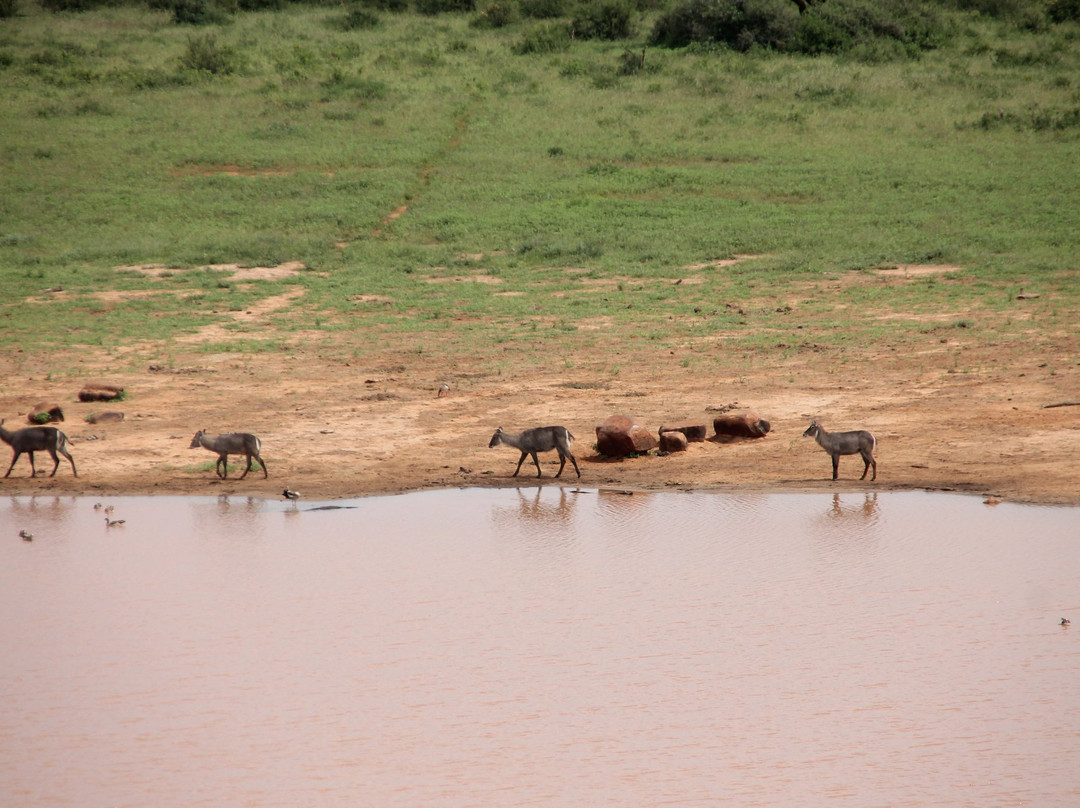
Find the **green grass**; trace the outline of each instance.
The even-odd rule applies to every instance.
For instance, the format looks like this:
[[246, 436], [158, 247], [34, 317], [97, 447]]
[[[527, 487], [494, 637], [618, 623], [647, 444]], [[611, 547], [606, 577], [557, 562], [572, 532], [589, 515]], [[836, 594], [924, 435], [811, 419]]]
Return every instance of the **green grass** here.
[[[469, 15], [382, 14], [376, 27], [344, 31], [340, 7], [299, 7], [237, 15], [225, 26], [173, 26], [165, 13], [122, 7], [55, 16], [31, 7], [0, 25], [0, 281], [0, 343], [26, 349], [171, 340], [217, 322], [242, 332], [204, 349], [245, 353], [287, 350], [290, 334], [315, 332], [328, 347], [363, 328], [411, 347], [431, 337], [474, 353], [517, 339], [588, 342], [579, 325], [602, 320], [632, 341], [673, 347], [721, 337], [754, 347], [792, 344], [797, 323], [813, 323], [817, 343], [905, 337], [918, 323], [857, 315], [871, 310], [929, 317], [961, 311], [986, 332], [1007, 335], [1014, 292], [1026, 284], [1045, 293], [1035, 323], [1064, 327], [1068, 312], [1080, 309], [1080, 204], [1080, 33], [1074, 24], [1025, 30], [962, 16], [958, 38], [918, 60], [871, 64], [848, 59], [649, 49], [641, 72], [621, 76], [624, 52], [639, 42], [576, 42], [560, 53], [516, 55], [531, 20], [494, 30], [469, 27]], [[282, 282], [238, 282], [229, 273], [198, 269], [154, 277], [119, 268], [150, 263], [185, 269], [223, 263], [270, 266], [300, 260], [309, 270]], [[964, 271], [903, 284], [834, 282], [849, 272], [909, 263], [955, 265]], [[298, 285], [306, 292], [293, 306], [269, 314], [277, 334], [248, 338], [229, 315]], [[184, 66], [206, 41], [229, 56], [227, 69], [213, 74]], [[724, 269], [688, 267], [738, 254], [762, 257]], [[452, 280], [483, 275], [490, 283]]]
[[[202, 475], [208, 472], [212, 473], [212, 479], [221, 479], [217, 473], [217, 460], [211, 460], [179, 467], [175, 466], [164, 466], [163, 469], [172, 471], [179, 470], [186, 474], [197, 474]], [[223, 479], [238, 479], [247, 466], [243, 461], [237, 462], [229, 461], [227, 471], [229, 476]], [[253, 461], [251, 473], [261, 472], [261, 467], [257, 461]]]

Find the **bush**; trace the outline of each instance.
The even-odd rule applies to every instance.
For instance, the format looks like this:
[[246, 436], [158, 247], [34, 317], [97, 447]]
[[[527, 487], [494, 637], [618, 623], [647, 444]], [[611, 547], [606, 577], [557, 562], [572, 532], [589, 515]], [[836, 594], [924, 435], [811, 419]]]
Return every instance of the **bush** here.
[[341, 28], [346, 31], [369, 29], [376, 27], [379, 23], [379, 19], [376, 13], [365, 8], [357, 7], [350, 9], [340, 23]]
[[227, 20], [229, 15], [225, 8], [212, 0], [166, 0], [164, 8], [172, 11], [174, 22], [178, 24], [199, 25], [219, 24]]
[[442, 13], [463, 12], [470, 12], [475, 10], [475, 0], [415, 0], [415, 9], [421, 14], [431, 16], [437, 15]]
[[686, 0], [656, 21], [651, 38], [652, 44], [681, 47], [694, 43], [719, 43], [741, 51], [755, 47], [809, 54], [853, 52], [878, 61], [938, 46], [949, 35], [945, 24], [933, 8], [916, 0], [833, 0], [808, 5], [804, 13], [798, 14], [795, 4], [781, 0]]
[[636, 75], [645, 70], [645, 49], [638, 53], [625, 49], [620, 58], [620, 65], [618, 69], [618, 74], [622, 76], [627, 76]]
[[1070, 21], [1080, 21], [1080, 0], [1050, 0], [1047, 6], [1047, 15], [1050, 20], [1055, 23], [1060, 23]]
[[0, 0], [0, 19], [5, 18], [11, 18], [17, 16], [18, 12], [18, 4], [17, 0]]
[[893, 40], [912, 53], [937, 47], [946, 36], [946, 26], [933, 7], [915, 0], [892, 0], [888, 3], [877, 0], [832, 0], [809, 7], [807, 12], [800, 16], [799, 35], [794, 49], [806, 53], [821, 53], [825, 40], [811, 39], [808, 35], [813, 25], [819, 26], [817, 32], [824, 32], [840, 45], [826, 52], [840, 52], [860, 44], [865, 45], [876, 40]]
[[590, 0], [579, 7], [571, 24], [574, 35], [582, 39], [616, 40], [628, 38], [631, 34], [632, 9], [626, 0]]
[[952, 0], [948, 4], [956, 8], [967, 11], [974, 11], [984, 16], [1003, 19], [1017, 19], [1031, 12], [1033, 4], [1030, 0]]
[[80, 12], [90, 10], [103, 4], [103, 0], [41, 0], [42, 7], [53, 12]]
[[494, 0], [481, 11], [470, 23], [470, 27], [491, 29], [504, 27], [518, 21], [518, 9], [510, 0]]
[[564, 51], [568, 48], [571, 40], [569, 28], [564, 24], [560, 23], [548, 23], [531, 29], [525, 33], [520, 41], [513, 48], [513, 52], [520, 55], [539, 53], [551, 53]]
[[673, 47], [684, 47], [693, 43], [722, 43], [743, 52], [756, 45], [786, 50], [788, 41], [793, 38], [800, 16], [796, 6], [788, 0], [685, 0], [657, 20], [650, 38], [651, 44]]
[[226, 46], [219, 45], [214, 34], [206, 34], [202, 36], [194, 36], [189, 38], [187, 47], [181, 58], [181, 67], [186, 70], [197, 72], [203, 72], [215, 75], [225, 75], [235, 72], [239, 63], [239, 58], [234, 50]]
[[409, 7], [409, 0], [361, 0], [361, 5], [380, 11], [398, 13], [408, 11]]
[[566, 15], [568, 6], [568, 0], [519, 0], [519, 6], [522, 16], [534, 19], [555, 19]]

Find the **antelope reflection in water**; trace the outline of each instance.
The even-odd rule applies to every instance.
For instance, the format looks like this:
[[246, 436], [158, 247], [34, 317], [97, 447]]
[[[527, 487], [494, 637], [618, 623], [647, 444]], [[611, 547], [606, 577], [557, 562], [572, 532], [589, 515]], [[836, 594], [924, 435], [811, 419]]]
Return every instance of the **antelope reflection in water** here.
[[842, 503], [840, 494], [834, 494], [832, 498], [832, 506], [829, 515], [833, 517], [840, 518], [861, 516], [868, 519], [878, 516], [878, 494], [874, 492], [866, 492], [864, 496], [864, 502], [859, 506], [845, 508]]
[[572, 518], [578, 495], [564, 488], [558, 488], [557, 500], [552, 501], [552, 488], [538, 487], [534, 489], [517, 489], [517, 498], [516, 507], [495, 508], [494, 515], [496, 522], [512, 522], [518, 520], [534, 523], [553, 523], [557, 525], [569, 522]]

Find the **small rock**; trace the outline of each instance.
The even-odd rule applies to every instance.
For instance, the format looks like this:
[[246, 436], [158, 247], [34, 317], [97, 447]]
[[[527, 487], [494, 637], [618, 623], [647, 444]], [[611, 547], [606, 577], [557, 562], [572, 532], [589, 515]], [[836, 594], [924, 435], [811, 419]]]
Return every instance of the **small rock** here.
[[93, 424], [115, 422], [119, 422], [124, 420], [125, 416], [124, 412], [114, 411], [107, 411], [99, 413], [92, 413], [86, 417], [87, 423]]

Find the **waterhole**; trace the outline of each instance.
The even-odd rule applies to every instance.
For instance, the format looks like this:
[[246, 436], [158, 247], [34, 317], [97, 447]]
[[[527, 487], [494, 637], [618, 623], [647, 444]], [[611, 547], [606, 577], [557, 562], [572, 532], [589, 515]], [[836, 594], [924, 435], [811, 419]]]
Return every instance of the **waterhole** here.
[[364, 807], [643, 806], [1062, 806], [1080, 805], [1076, 752], [1080, 747], [1080, 509], [984, 504], [982, 499], [917, 493], [771, 494], [633, 493], [549, 487], [505, 490], [452, 490], [326, 503], [227, 498], [9, 498], [0, 501], [0, 801], [12, 808]]

